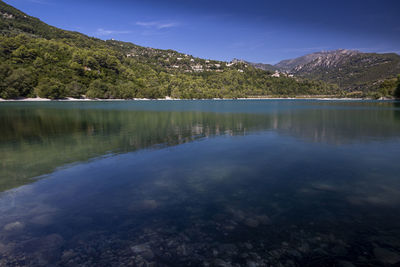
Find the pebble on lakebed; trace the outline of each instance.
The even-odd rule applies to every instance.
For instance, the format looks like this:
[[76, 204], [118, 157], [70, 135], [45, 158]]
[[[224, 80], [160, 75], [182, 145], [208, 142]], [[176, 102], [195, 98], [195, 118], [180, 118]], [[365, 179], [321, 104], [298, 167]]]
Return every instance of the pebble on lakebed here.
[[376, 258], [381, 262], [387, 264], [396, 264], [400, 262], [400, 255], [394, 252], [384, 248], [376, 247], [378, 248], [374, 248], [373, 252]]
[[18, 221], [15, 222], [6, 224], [3, 228], [5, 231], [14, 231], [23, 229], [25, 226], [24, 224]]
[[264, 215], [260, 215], [262, 216], [256, 216], [248, 218], [244, 221], [244, 224], [250, 227], [254, 227], [253, 228], [260, 226], [258, 225], [267, 225], [271, 224], [271, 221], [268, 216]]
[[153, 259], [155, 255], [154, 254], [151, 249], [149, 245], [145, 244], [139, 244], [141, 245], [136, 245], [131, 247], [131, 250], [135, 253], [140, 255], [147, 260], [149, 260]]

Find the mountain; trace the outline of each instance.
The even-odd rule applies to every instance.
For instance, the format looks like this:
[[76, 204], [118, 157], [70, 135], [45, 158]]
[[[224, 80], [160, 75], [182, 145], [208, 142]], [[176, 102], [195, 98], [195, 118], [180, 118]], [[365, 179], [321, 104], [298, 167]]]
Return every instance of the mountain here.
[[37, 38], [44, 38], [48, 40], [61, 40], [66, 44], [88, 49], [92, 47], [101, 47], [105, 49], [111, 49], [122, 53], [127, 57], [135, 57], [139, 62], [151, 64], [157, 62], [157, 64], [170, 69], [178, 69], [181, 71], [194, 71], [196, 65], [203, 65], [205, 70], [209, 68], [215, 70], [222, 67], [216, 67], [214, 65], [223, 62], [212, 60], [204, 60], [171, 50], [163, 50], [139, 46], [131, 43], [112, 40], [103, 41], [99, 39], [93, 38], [77, 32], [63, 30], [46, 24], [34, 17], [28, 15], [11, 6], [7, 5], [2, 1], [0, 1], [0, 34], [7, 36], [14, 36], [18, 34], [24, 34], [30, 37]]
[[[114, 40], [105, 41], [76, 32], [63, 30], [49, 25], [16, 9], [0, 0], [0, 98], [43, 97], [55, 99], [69, 97], [110, 98], [159, 98], [170, 97], [183, 99], [200, 98], [231, 98], [246, 97], [324, 95], [331, 96], [346, 96], [346, 92], [338, 87], [348, 89], [342, 85], [348, 81], [347, 72], [342, 72], [342, 65], [354, 72], [352, 76], [357, 78], [366, 71], [362, 67], [368, 63], [369, 68], [378, 72], [366, 77], [364, 82], [368, 85], [371, 77], [392, 77], [397, 71], [396, 54], [389, 54], [385, 60], [380, 56], [372, 61], [370, 56], [353, 66], [353, 54], [358, 55], [363, 53], [339, 53], [334, 62], [327, 52], [307, 57], [290, 70], [296, 76], [272, 74], [278, 67], [273, 65], [252, 63], [241, 60], [235, 60], [228, 62], [200, 58], [170, 50], [156, 49]], [[385, 84], [385, 92], [391, 95], [393, 85], [396, 81], [391, 80]], [[351, 60], [341, 60], [342, 57], [350, 57]], [[355, 66], [356, 72], [350, 68]]]
[[300, 78], [296, 79], [285, 77], [272, 77], [271, 72], [260, 70], [244, 62], [227, 62], [203, 59], [171, 50], [154, 49], [116, 40], [103, 41], [80, 33], [58, 29], [24, 13], [0, 0], [0, 98], [36, 97], [59, 98], [71, 97], [108, 98], [162, 98], [166, 97], [181, 98], [227, 98], [269, 96], [320, 95], [340, 95], [338, 87], [323, 82]]
[[314, 79], [336, 84], [342, 89], [348, 91], [363, 91], [365, 92], [377, 90], [383, 81], [394, 78], [400, 73], [400, 56], [394, 53], [379, 54], [375, 53], [363, 53], [359, 51], [353, 50], [340, 49], [340, 50], [317, 52], [293, 59], [284, 60], [275, 65], [280, 71], [289, 73], [299, 77]]
[[274, 72], [279, 69], [273, 65], [269, 64], [261, 63], [255, 63], [247, 61], [240, 59], [236, 59], [236, 58], [232, 60], [231, 63], [242, 63], [253, 66], [254, 67], [258, 69], [260, 69], [266, 71]]
[[345, 55], [350, 55], [359, 53], [358, 51], [341, 49], [342, 50], [327, 51], [323, 51], [305, 55], [297, 58], [285, 60], [283, 60], [273, 66], [275, 67], [282, 71], [291, 71], [296, 68], [302, 66], [303, 66], [319, 58], [339, 58]]
[[269, 64], [261, 63], [256, 63], [248, 62], [246, 63], [258, 69], [261, 69], [265, 71], [270, 71], [274, 72], [279, 69], [273, 65]]

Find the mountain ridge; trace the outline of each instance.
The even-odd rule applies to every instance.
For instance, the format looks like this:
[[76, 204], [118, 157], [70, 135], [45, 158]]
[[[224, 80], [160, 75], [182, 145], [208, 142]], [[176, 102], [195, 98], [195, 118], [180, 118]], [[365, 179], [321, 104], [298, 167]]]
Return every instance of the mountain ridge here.
[[361, 52], [357, 50], [343, 49], [337, 49], [335, 50], [324, 50], [315, 52], [298, 57], [290, 59], [283, 60], [274, 65], [276, 67], [281, 70], [288, 71], [290, 71], [300, 65], [304, 65], [309, 63], [314, 60], [321, 57], [328, 56], [348, 54], [354, 54], [361, 53]]
[[340, 90], [333, 80], [327, 82], [303, 75], [275, 75], [276, 67], [267, 64], [255, 63], [235, 59], [230, 62], [198, 58], [172, 50], [157, 49], [139, 46], [132, 43], [113, 40], [105, 41], [76, 32], [63, 30], [46, 24], [38, 19], [30, 16], [0, 0], [0, 98], [33, 97], [37, 96], [51, 98], [79, 97], [100, 98], [159, 98], [167, 96], [177, 98], [226, 98], [272, 96], [321, 95], [343, 96], [347, 93]]
[[395, 78], [400, 72], [400, 55], [393, 53], [364, 53], [356, 50], [340, 49], [339, 50], [323, 51], [305, 55], [294, 59], [281, 61], [275, 65], [280, 71], [286, 72], [299, 77], [321, 80], [330, 83], [335, 83], [342, 89], [350, 91], [358, 90], [365, 91], [376, 89], [380, 84], [386, 80]]
[[[346, 49], [338, 49], [336, 50], [321, 51], [308, 54], [295, 58], [283, 60], [274, 65], [265, 64], [269, 69], [274, 70], [287, 75], [315, 80], [320, 80], [329, 83], [337, 84], [339, 88], [348, 92], [356, 91], [369, 92], [378, 90], [386, 82], [395, 79], [400, 73], [400, 55], [393, 53], [367, 53], [356, 50]], [[263, 69], [263, 65], [249, 62], [246, 62], [254, 67]]]

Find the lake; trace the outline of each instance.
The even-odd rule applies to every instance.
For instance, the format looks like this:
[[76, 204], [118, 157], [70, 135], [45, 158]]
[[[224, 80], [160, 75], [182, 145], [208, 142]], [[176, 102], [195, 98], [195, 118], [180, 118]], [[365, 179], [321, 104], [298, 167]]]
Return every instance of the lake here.
[[0, 266], [286, 266], [390, 266], [400, 263], [400, 103], [385, 101], [235, 100], [205, 101], [116, 101], [94, 102], [0, 102]]

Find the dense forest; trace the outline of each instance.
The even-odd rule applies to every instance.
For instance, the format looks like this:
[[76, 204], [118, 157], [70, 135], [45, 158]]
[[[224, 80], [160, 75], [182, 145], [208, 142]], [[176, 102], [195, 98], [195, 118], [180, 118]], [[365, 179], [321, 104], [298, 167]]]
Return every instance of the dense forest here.
[[[286, 76], [274, 77], [271, 71], [258, 69], [244, 62], [236, 62], [232, 63], [202, 59], [169, 50], [152, 49], [114, 40], [105, 41], [74, 32], [62, 30], [48, 25], [0, 1], [0, 98], [10, 99], [22, 97], [41, 97], [55, 99], [70, 97], [79, 98], [84, 97], [106, 99], [121, 98], [125, 99], [136, 98], [163, 98], [167, 96], [182, 99], [205, 98], [228, 98], [272, 96], [326, 95], [345, 96], [345, 92], [340, 90], [338, 86], [320, 81]], [[380, 92], [391, 92], [395, 90], [390, 86], [397, 86], [398, 81], [388, 81]], [[377, 92], [377, 96], [386, 95]]]

